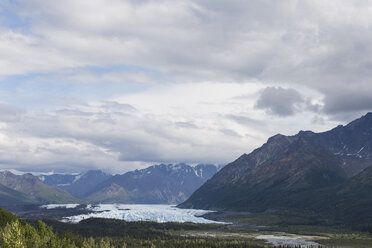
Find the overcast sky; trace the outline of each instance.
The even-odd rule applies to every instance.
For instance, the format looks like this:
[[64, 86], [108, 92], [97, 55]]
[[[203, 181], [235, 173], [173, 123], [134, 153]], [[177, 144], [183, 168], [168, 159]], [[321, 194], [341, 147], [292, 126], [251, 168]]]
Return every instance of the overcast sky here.
[[213, 163], [227, 163], [263, 144], [271, 136], [277, 133], [292, 135], [301, 130], [325, 131], [339, 124], [343, 124], [372, 110], [372, 1], [356, 0], [288, 0], [272, 1], [206, 0], [202, 1], [170, 0], [110, 0], [0, 0], [0, 168], [37, 171], [73, 172], [99, 168], [113, 172], [123, 172], [160, 162]]

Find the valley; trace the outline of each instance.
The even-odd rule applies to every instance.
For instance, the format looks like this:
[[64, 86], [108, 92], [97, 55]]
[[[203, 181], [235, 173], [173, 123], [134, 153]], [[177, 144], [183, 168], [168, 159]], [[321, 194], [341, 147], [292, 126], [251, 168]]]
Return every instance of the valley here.
[[[294, 246], [308, 247], [319, 246], [334, 247], [369, 247], [372, 242], [372, 197], [372, 112], [344, 126], [339, 126], [322, 134], [304, 130], [293, 136], [274, 135], [263, 146], [223, 167], [214, 165], [202, 164], [191, 166], [183, 163], [154, 165], [144, 169], [132, 171], [119, 175], [112, 175], [96, 170], [72, 174], [42, 174], [35, 176], [29, 173], [17, 175], [7, 171], [0, 172], [1, 207], [15, 214], [23, 220], [34, 225], [37, 220], [42, 220], [52, 227], [54, 231], [63, 236], [73, 233], [77, 243], [92, 236], [108, 239], [115, 246], [121, 242], [127, 242], [135, 247], [145, 247], [149, 244], [156, 244], [162, 247], [168, 242], [177, 243], [182, 247], [190, 242], [195, 242], [195, 247], [214, 243], [221, 247], [227, 247], [236, 241], [237, 247]], [[143, 234], [148, 238], [149, 243], [142, 241]]]
[[0, 0], [0, 248], [372, 248], [372, 0], [251, 0], [247, 1], [237, 0], [110, 0]]
[[[109, 240], [113, 247], [120, 247], [119, 244], [126, 243], [127, 247], [147, 247], [152, 243], [162, 247], [172, 244], [177, 244], [181, 247], [189, 247], [190, 244], [195, 244], [191, 247], [229, 247], [233, 244], [237, 247], [253, 247], [262, 248], [271, 245], [290, 247], [301, 245], [305, 247], [335, 247], [369, 247], [372, 240], [372, 235], [365, 232], [354, 231], [345, 226], [317, 225], [315, 223], [303, 222], [308, 216], [303, 213], [286, 213], [256, 214], [240, 212], [213, 212], [202, 215], [204, 218], [222, 221], [229, 224], [208, 224], [187, 222], [183, 223], [175, 222], [167, 222], [161, 223], [149, 221], [126, 221], [120, 219], [92, 218], [81, 220], [77, 223], [61, 222], [62, 216], [72, 216], [91, 213], [95, 211], [88, 211], [84, 206], [60, 205], [40, 208], [39, 213], [34, 208], [34, 214], [24, 213], [23, 218], [29, 223], [34, 225], [37, 219], [41, 219], [62, 237], [73, 237], [74, 241], [78, 243], [93, 236], [97, 242], [102, 238]], [[144, 211], [152, 209], [152, 205], [144, 206], [138, 206]], [[99, 212], [106, 214], [107, 208], [102, 208]], [[140, 220], [139, 211], [134, 215]], [[121, 210], [128, 211], [128, 207]], [[76, 236], [71, 236], [73, 232]], [[302, 225], [298, 224], [302, 221]]]

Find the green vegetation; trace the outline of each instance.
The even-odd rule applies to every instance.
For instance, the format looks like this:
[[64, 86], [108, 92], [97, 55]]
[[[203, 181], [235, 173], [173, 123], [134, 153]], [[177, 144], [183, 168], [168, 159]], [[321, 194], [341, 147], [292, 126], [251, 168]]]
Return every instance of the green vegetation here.
[[31, 221], [30, 224], [5, 211], [0, 208], [0, 247], [9, 248], [31, 248], [35, 247], [42, 248], [57, 248], [61, 247], [70, 248], [80, 247], [82, 248], [141, 247], [146, 247], [150, 248], [157, 247], [193, 247], [197, 248], [212, 247], [221, 248], [228, 247], [249, 247], [256, 248], [267, 247], [260, 241], [256, 241], [241, 239], [222, 239], [208, 238], [188, 237], [174, 234], [177, 232], [181, 233], [183, 229], [197, 229], [202, 230], [210, 226], [205, 225], [168, 223], [169, 224], [146, 223], [142, 222], [134, 223], [127, 223], [122, 221], [95, 219], [84, 221], [83, 223], [75, 225], [56, 222], [52, 222], [57, 232], [53, 232], [51, 227], [47, 226], [43, 221]]
[[20, 192], [4, 186], [1, 183], [0, 185], [0, 202], [4, 203], [5, 201], [8, 205], [27, 204], [33, 204], [37, 203], [37, 201], [31, 197], [25, 194]]
[[61, 247], [72, 248], [77, 247], [74, 242], [66, 238], [61, 237], [53, 232], [51, 227], [49, 227], [44, 223], [38, 220], [37, 227], [34, 227], [23, 221], [21, 221], [15, 216], [1, 209], [0, 210], [0, 247], [19, 248], [33, 247], [46, 248], [57, 248]]
[[41, 182], [37, 180], [35, 180], [33, 187], [27, 190], [23, 191], [28, 194], [32, 193], [38, 201], [43, 202], [50, 203], [48, 202], [61, 204], [68, 203], [81, 203], [82, 201], [73, 197], [67, 192], [63, 190], [58, 189], [51, 186], [46, 185]]
[[351, 247], [366, 248], [370, 248], [372, 245], [372, 237], [364, 234], [352, 233], [350, 234], [329, 234], [329, 239], [327, 239], [323, 240], [322, 244], [332, 247]]
[[34, 247], [45, 248], [49, 247], [84, 248], [116, 248], [146, 247], [150, 248], [157, 247], [179, 247], [204, 248], [213, 247], [217, 248], [224, 247], [251, 247], [255, 248], [272, 247], [261, 240], [254, 239], [259, 234], [287, 235], [279, 232], [294, 233], [300, 238], [304, 235], [310, 235], [315, 242], [332, 247], [371, 247], [372, 241], [372, 235], [367, 233], [351, 231], [350, 229], [321, 225], [295, 225], [305, 219], [306, 214], [297, 213], [290, 218], [287, 212], [259, 214], [237, 213], [224, 215], [224, 218], [232, 220], [238, 224], [234, 225], [225, 225], [182, 223], [129, 222], [111, 219], [88, 219], [76, 224], [68, 224], [53, 220], [44, 220], [44, 222], [36, 220], [22, 220], [10, 213], [0, 209], [0, 247], [23, 248]]
[[361, 230], [358, 225], [349, 226], [345, 225], [335, 224], [323, 215], [310, 211], [273, 211], [271, 212], [259, 213], [233, 212], [216, 215], [217, 218], [222, 221], [228, 221], [236, 223], [233, 228], [229, 227], [235, 232], [246, 233], [274, 234], [283, 233], [294, 234], [300, 237], [303, 236], [313, 236], [314, 241], [328, 247], [346, 247], [350, 248], [355, 247], [372, 247], [372, 234], [371, 229], [365, 229]]
[[23, 205], [27, 204], [62, 203], [79, 203], [82, 201], [73, 197], [67, 192], [63, 190], [47, 185], [43, 184], [38, 178], [29, 173], [22, 175], [16, 175], [8, 171], [2, 171], [0, 174], [0, 199], [3, 205]]
[[214, 225], [187, 223], [166, 223], [144, 222], [127, 222], [119, 220], [109, 219], [88, 219], [76, 224], [68, 224], [50, 220], [46, 220], [47, 224], [53, 227], [55, 231], [75, 241], [76, 244], [81, 245], [81, 240], [89, 240], [93, 243], [92, 236], [99, 240], [104, 240], [114, 247], [193, 247], [197, 248], [208, 247], [256, 247], [258, 248], [267, 247], [264, 242], [260, 240], [239, 238], [231, 237], [232, 238], [207, 237], [194, 234], [203, 234], [211, 230], [221, 232], [229, 232], [228, 228], [220, 225]]

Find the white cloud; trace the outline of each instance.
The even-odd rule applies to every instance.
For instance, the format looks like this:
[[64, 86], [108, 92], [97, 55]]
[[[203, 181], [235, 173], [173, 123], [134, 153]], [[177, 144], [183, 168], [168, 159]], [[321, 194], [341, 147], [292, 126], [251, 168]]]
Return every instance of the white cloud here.
[[[313, 69], [325, 76], [330, 73], [320, 71], [316, 63], [326, 63], [335, 56], [344, 56], [347, 62], [355, 52], [355, 45], [365, 46], [372, 38], [368, 31], [371, 21], [369, 17], [372, 11], [368, 4], [357, 1], [324, 1], [320, 2], [287, 0], [274, 3], [270, 1], [251, 1], [247, 2], [237, 1], [172, 1], [168, 0], [156, 1], [110, 1], [110, 5], [104, 0], [92, 1], [47, 1], [20, 1], [16, 9], [17, 14], [30, 21], [32, 33], [22, 36], [22, 40], [35, 40], [33, 47], [26, 42], [28, 50], [38, 49], [42, 56], [56, 52], [54, 57], [69, 58], [64, 61], [44, 61], [45, 65], [31, 62], [32, 52], [27, 58], [30, 67], [37, 71], [44, 67], [61, 68], [77, 65], [100, 65], [122, 63], [139, 65], [179, 74], [180, 77], [195, 78], [205, 77], [211, 79], [223, 76], [228, 79], [251, 78], [263, 77], [273, 79], [280, 76], [294, 83], [303, 83], [296, 80], [296, 76], [306, 73], [309, 77]], [[315, 83], [311, 76], [309, 84]], [[350, 69], [348, 64], [342, 64]]]
[[[51, 91], [52, 99], [40, 98], [39, 108], [32, 110], [26, 106], [24, 110], [4, 105], [0, 105], [1, 143], [0, 160], [4, 166], [11, 164], [20, 166], [37, 165], [48, 167], [79, 166], [110, 167], [117, 170], [126, 170], [129, 164], [140, 166], [151, 161], [227, 162], [244, 152], [248, 152], [264, 142], [269, 136], [278, 132], [292, 135], [300, 129], [325, 130], [338, 123], [333, 118], [349, 120], [372, 108], [367, 92], [371, 92], [372, 38], [371, 30], [372, 1], [341, 1], [337, 0], [313, 1], [282, 0], [225, 1], [215, 0], [199, 1], [143, 0], [108, 1], [68, 0], [63, 1], [22, 0], [14, 2], [0, 3], [0, 12], [9, 11], [23, 23], [23, 27], [15, 27], [0, 20], [0, 79], [11, 93], [23, 99], [24, 92], [6, 82], [8, 75], [42, 74], [26, 80], [27, 89], [35, 93]], [[284, 118], [274, 118], [266, 114], [267, 106], [260, 110], [254, 107], [260, 96], [259, 91], [268, 87], [295, 89], [304, 101], [296, 100], [284, 106]], [[62, 86], [52, 92], [56, 84], [69, 86], [77, 93], [70, 97]], [[88, 83], [98, 92], [85, 97], [90, 91]], [[57, 100], [61, 102], [57, 109], [49, 104]], [[113, 89], [106, 95], [105, 87]], [[129, 87], [118, 88], [117, 84]]]
[[[161, 88], [149, 89], [144, 92], [127, 94], [105, 102], [92, 102], [63, 108], [27, 111], [23, 112], [20, 117], [11, 123], [3, 122], [0, 131], [0, 160], [2, 168], [9, 168], [10, 163], [15, 168], [35, 167], [46, 170], [75, 170], [93, 167], [122, 172], [142, 165], [163, 162], [183, 162], [196, 163], [200, 162], [225, 163], [231, 161], [244, 152], [248, 152], [265, 142], [268, 137], [278, 132], [293, 134], [297, 132], [299, 126], [323, 130], [329, 127], [332, 123], [313, 124], [313, 116], [308, 114], [299, 119], [293, 117], [290, 121], [294, 125], [289, 127], [287, 122], [276, 120], [255, 110], [254, 105], [259, 95], [260, 86], [255, 84], [205, 83], [201, 84], [179, 84]], [[250, 92], [251, 98], [239, 98], [242, 92]]]

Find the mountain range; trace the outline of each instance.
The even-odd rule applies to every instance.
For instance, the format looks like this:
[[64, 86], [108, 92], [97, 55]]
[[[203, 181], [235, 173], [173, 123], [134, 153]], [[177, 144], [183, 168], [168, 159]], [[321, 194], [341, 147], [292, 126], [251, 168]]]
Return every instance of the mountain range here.
[[372, 223], [372, 157], [372, 112], [344, 126], [339, 126], [326, 132], [316, 133], [309, 131], [301, 131], [292, 137], [279, 134], [269, 138], [265, 144], [248, 154], [244, 154], [234, 161], [222, 168], [214, 165], [203, 164], [192, 166], [183, 163], [154, 165], [144, 169], [132, 171], [119, 175], [111, 175], [98, 170], [77, 174], [44, 174], [37, 177], [30, 174], [16, 175], [8, 171], [0, 172], [0, 205], [59, 203], [163, 203], [170, 204], [181, 203], [178, 207], [189, 208], [258, 212], [288, 210], [312, 211], [337, 220], [347, 219], [348, 222]]
[[64, 203], [79, 202], [79, 200], [73, 197], [67, 192], [63, 190], [44, 184], [35, 176], [29, 173], [22, 175], [16, 175], [8, 171], [2, 171], [0, 174], [0, 193], [3, 197], [2, 202], [1, 200], [2, 205], [31, 204], [42, 203]]
[[73, 196], [79, 198], [85, 198], [86, 194], [99, 184], [104, 181], [112, 177], [112, 175], [104, 172], [100, 170], [91, 170], [86, 172], [77, 174], [59, 174], [45, 175], [41, 174], [39, 177], [45, 184], [59, 188], [68, 192]]
[[345, 126], [339, 126], [327, 132], [317, 133], [309, 131], [300, 131], [297, 135], [287, 136], [279, 134], [272, 137], [262, 146], [249, 154], [244, 154], [233, 162], [227, 165], [193, 193], [191, 197], [179, 206], [186, 208], [193, 208], [227, 210], [248, 211], [265, 211], [275, 209], [305, 209], [335, 214], [339, 216], [349, 215], [348, 210], [357, 211], [359, 216], [372, 220], [372, 209], [366, 206], [372, 206], [372, 142], [372, 113], [369, 113]]
[[196, 166], [192, 166], [182, 163], [178, 164], [163, 164], [151, 166], [145, 169], [128, 172], [121, 175], [111, 175], [99, 170], [93, 170], [82, 173], [64, 174], [41, 174], [37, 177], [29, 173], [21, 175], [16, 175], [8, 171], [4, 171], [0, 172], [0, 205], [15, 205], [57, 203], [155, 203], [173, 204], [182, 202], [188, 198], [192, 193], [219, 170], [220, 166], [204, 164], [200, 164]]
[[115, 203], [119, 202], [128, 203], [166, 203], [171, 204], [183, 202], [198, 188], [218, 171], [219, 167], [214, 165], [200, 164], [194, 167], [183, 163], [178, 164], [162, 164], [149, 167], [145, 169], [132, 171], [121, 175], [116, 175], [94, 187], [85, 197], [90, 202]]

